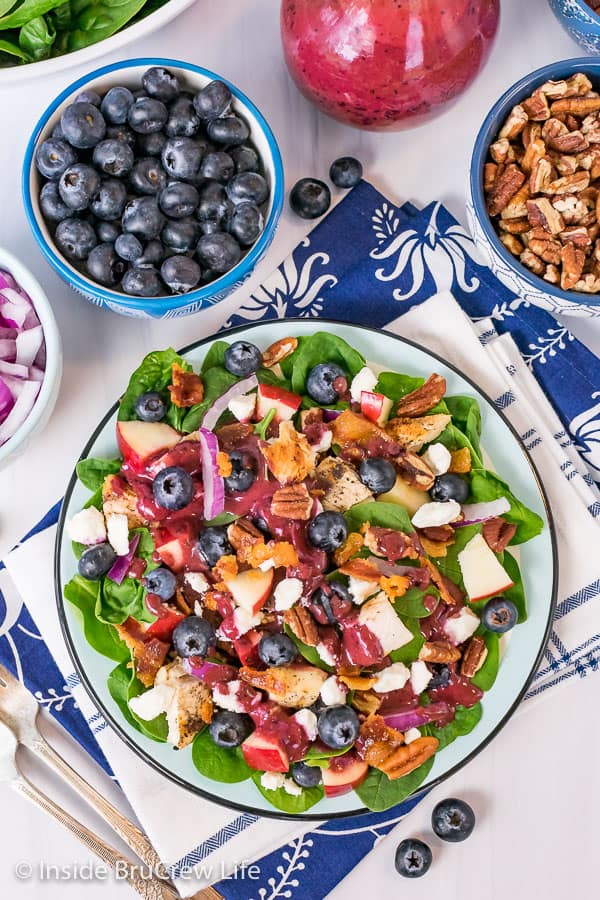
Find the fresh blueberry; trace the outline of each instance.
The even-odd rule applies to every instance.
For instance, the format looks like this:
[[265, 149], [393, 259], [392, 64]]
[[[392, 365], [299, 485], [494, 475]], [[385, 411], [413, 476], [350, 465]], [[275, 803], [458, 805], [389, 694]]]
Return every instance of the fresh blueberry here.
[[228, 539], [226, 529], [219, 526], [210, 526], [203, 529], [198, 540], [198, 547], [200, 554], [211, 568], [218, 563], [222, 556], [228, 555], [233, 552], [231, 545]]
[[147, 134], [138, 134], [136, 144], [140, 155], [144, 157], [156, 157], [160, 158], [167, 139], [163, 131], [151, 132]]
[[449, 685], [451, 678], [451, 672], [449, 668], [446, 664], [431, 664], [431, 668], [433, 673], [427, 688], [432, 688], [445, 687]]
[[150, 67], [143, 75], [141, 81], [144, 89], [148, 95], [166, 104], [174, 100], [179, 95], [179, 83], [177, 77], [167, 69], [163, 67]]
[[245, 739], [251, 731], [251, 720], [247, 715], [225, 710], [219, 710], [212, 718], [209, 728], [209, 732], [215, 744], [220, 747], [231, 749], [240, 745]]
[[306, 388], [307, 392], [314, 401], [320, 404], [329, 404], [336, 403], [343, 392], [336, 389], [336, 381], [342, 378], [347, 388], [347, 379], [346, 372], [338, 365], [334, 363], [319, 363], [311, 369], [307, 377]]
[[250, 246], [255, 242], [262, 232], [264, 228], [264, 218], [259, 208], [253, 202], [243, 202], [236, 205], [228, 222], [228, 230], [241, 246]]
[[150, 195], [158, 194], [167, 185], [167, 176], [159, 160], [154, 157], [147, 157], [136, 162], [131, 171], [129, 177], [130, 185], [137, 194]]
[[80, 149], [90, 149], [105, 137], [106, 129], [106, 123], [102, 114], [94, 105], [84, 102], [72, 104], [65, 109], [61, 117], [61, 128], [66, 140], [74, 147]]
[[280, 633], [267, 633], [262, 636], [258, 645], [258, 654], [261, 660], [266, 666], [275, 667], [287, 665], [293, 661], [299, 653], [295, 644], [287, 635]]
[[165, 249], [160, 239], [154, 239], [147, 242], [144, 247], [142, 255], [135, 262], [135, 266], [142, 267], [151, 266], [156, 267], [160, 266], [165, 256]]
[[42, 188], [40, 195], [40, 205], [42, 213], [45, 219], [52, 222], [59, 222], [73, 215], [73, 210], [66, 205], [60, 196], [58, 186], [55, 182], [47, 182]]
[[152, 266], [135, 266], [127, 271], [124, 276], [121, 285], [124, 292], [132, 296], [149, 297], [156, 297], [166, 293], [158, 271]]
[[112, 221], [100, 221], [96, 223], [96, 232], [98, 239], [101, 243], [115, 243], [116, 240], [121, 234], [120, 224]]
[[181, 219], [167, 221], [161, 233], [161, 239], [165, 247], [174, 253], [187, 253], [195, 248], [199, 237], [200, 227], [196, 220], [189, 217]]
[[84, 550], [78, 562], [78, 571], [81, 576], [87, 580], [93, 581], [97, 581], [110, 570], [117, 557], [115, 552], [109, 543], [99, 543]]
[[332, 749], [344, 749], [351, 746], [357, 738], [359, 731], [359, 722], [358, 715], [352, 707], [345, 705], [329, 706], [319, 714], [317, 724], [318, 733], [322, 742]]
[[124, 208], [122, 219], [122, 227], [124, 232], [133, 233], [147, 240], [158, 237], [165, 223], [165, 219], [159, 208], [156, 196], [144, 196], [131, 199]]
[[[164, 400], [158, 392], [152, 391], [142, 393], [136, 398], [134, 406], [136, 414], [141, 421], [148, 422], [158, 422], [162, 420], [166, 412], [166, 405]], [[155, 594], [159, 591], [153, 591]]]
[[339, 188], [348, 189], [357, 185], [361, 179], [363, 174], [363, 169], [361, 163], [354, 157], [347, 156], [336, 159], [331, 165], [329, 172], [329, 176], [333, 184]]
[[235, 164], [231, 156], [227, 153], [223, 151], [216, 151], [205, 154], [200, 169], [200, 173], [201, 177], [215, 180], [225, 185], [232, 177], [235, 171]]
[[516, 606], [510, 599], [502, 597], [496, 597], [488, 601], [485, 605], [482, 614], [482, 623], [488, 630], [497, 633], [505, 633], [512, 629], [516, 624], [518, 620], [518, 610]]
[[199, 203], [199, 194], [197, 190], [193, 185], [186, 182], [181, 182], [175, 181], [167, 184], [161, 191], [158, 200], [161, 210], [168, 216], [175, 219], [183, 219], [193, 214], [197, 208]]
[[128, 124], [135, 133], [146, 134], [161, 131], [168, 119], [168, 111], [164, 103], [159, 100], [149, 97], [139, 97], [130, 107], [128, 113]]
[[204, 144], [189, 137], [176, 137], [167, 139], [161, 155], [163, 167], [171, 178], [194, 182], [198, 181], [200, 168], [204, 152]]
[[311, 178], [301, 178], [294, 186], [291, 191], [289, 200], [291, 208], [296, 214], [305, 219], [314, 219], [323, 215], [329, 208], [331, 201], [331, 197], [329, 189], [325, 183], [317, 179]]
[[199, 199], [197, 213], [199, 221], [211, 221], [220, 224], [226, 222], [233, 212], [233, 204], [228, 200], [225, 189], [221, 184], [214, 180], [207, 180], [198, 185], [198, 193]]
[[127, 142], [114, 139], [106, 139], [98, 143], [94, 149], [93, 154], [93, 159], [94, 165], [104, 173], [116, 177], [121, 177], [127, 174], [131, 169], [134, 163], [134, 154], [132, 149]]
[[46, 178], [52, 181], [57, 181], [66, 169], [77, 162], [77, 155], [75, 151], [69, 144], [64, 141], [52, 139], [49, 139], [42, 142], [38, 147], [35, 154], [35, 161], [38, 171]]
[[321, 588], [317, 588], [310, 597], [310, 603], [321, 609], [328, 624], [332, 625], [336, 624], [338, 620], [333, 612], [331, 605], [331, 600], [329, 594]]
[[58, 248], [66, 257], [72, 260], [85, 260], [91, 251], [97, 243], [97, 238], [93, 227], [87, 222], [73, 218], [67, 218], [58, 224], [55, 234], [55, 241]]
[[230, 373], [239, 377], [246, 377], [256, 372], [262, 365], [262, 352], [253, 344], [244, 340], [233, 342], [224, 352], [224, 366]]
[[237, 173], [246, 172], [256, 172], [259, 168], [259, 159], [257, 153], [251, 146], [244, 145], [234, 147], [229, 150], [229, 154], [234, 161]]
[[106, 134], [106, 139], [119, 140], [129, 145], [133, 150], [136, 145], [136, 136], [134, 132], [124, 124], [121, 125], [112, 125], [107, 127]]
[[310, 542], [316, 547], [325, 551], [332, 552], [343, 544], [347, 538], [348, 534], [348, 528], [344, 517], [340, 513], [332, 511], [328, 511], [317, 514], [309, 524], [307, 531]]
[[196, 261], [191, 258], [184, 255], [175, 255], [166, 259], [162, 264], [160, 271], [163, 280], [173, 293], [181, 294], [186, 293], [194, 289], [200, 280], [202, 273], [200, 267]]
[[123, 182], [113, 178], [107, 178], [102, 180], [101, 184], [98, 191], [90, 202], [89, 207], [92, 213], [99, 219], [110, 221], [121, 218], [127, 199], [127, 190]]
[[208, 269], [217, 275], [227, 272], [237, 264], [241, 256], [241, 249], [236, 240], [229, 234], [220, 232], [210, 235], [203, 235], [198, 242], [196, 252], [200, 263], [204, 269]]
[[450, 798], [439, 802], [434, 808], [431, 817], [432, 828], [437, 837], [448, 842], [462, 842], [470, 836], [475, 826], [475, 815], [471, 806], [464, 801], [456, 798]]
[[129, 110], [134, 101], [133, 93], [127, 88], [122, 86], [117, 86], [110, 89], [102, 100], [100, 108], [103, 115], [107, 123], [114, 125], [120, 125], [126, 123]]
[[51, 133], [51, 137], [56, 140], [66, 141], [66, 139], [63, 132], [59, 120], [54, 126]]
[[222, 231], [222, 223], [220, 223], [215, 220], [209, 220], [200, 220], [198, 224], [199, 224], [200, 233], [203, 235], [212, 235]]
[[374, 494], [381, 494], [390, 491], [394, 485], [396, 480], [396, 470], [393, 464], [389, 460], [377, 457], [366, 458], [361, 464], [360, 469], [360, 478], [364, 485]]
[[125, 261], [133, 263], [143, 255], [143, 245], [135, 235], [131, 234], [120, 234], [115, 241], [115, 249], [118, 255]]
[[423, 876], [429, 870], [432, 860], [432, 853], [430, 847], [421, 840], [409, 838], [401, 841], [396, 850], [395, 857], [395, 867], [398, 873], [404, 877], [411, 878], [417, 878]]
[[102, 243], [95, 246], [88, 255], [86, 266], [89, 276], [95, 281], [103, 285], [112, 287], [117, 285], [121, 280], [127, 268], [126, 263], [116, 254], [113, 243]]
[[268, 540], [272, 539], [273, 536], [263, 516], [257, 516], [253, 518], [252, 522], [257, 529], [262, 533], [264, 537]]
[[302, 761], [294, 762], [291, 768], [291, 774], [294, 781], [300, 786], [304, 788], [310, 788], [319, 785], [322, 781], [322, 772], [320, 766], [316, 765], [312, 766]]
[[169, 466], [162, 470], [155, 476], [152, 486], [153, 493], [155, 501], [160, 507], [171, 510], [181, 510], [190, 503], [194, 495], [194, 485], [191, 475], [181, 467], [175, 466]]
[[220, 144], [235, 145], [243, 144], [249, 138], [249, 128], [243, 120], [234, 115], [212, 119], [207, 126], [207, 131], [208, 137], [216, 143]]
[[193, 103], [191, 98], [187, 96], [179, 96], [169, 107], [169, 117], [165, 127], [166, 134], [170, 137], [176, 137], [181, 136], [192, 137], [198, 132], [201, 122], [194, 108]]
[[200, 119], [207, 121], [220, 117], [228, 110], [232, 99], [231, 91], [222, 81], [214, 80], [208, 84], [194, 96], [193, 103], [196, 112]]
[[234, 450], [229, 453], [229, 457], [232, 467], [232, 473], [228, 476], [224, 477], [224, 482], [225, 488], [228, 493], [243, 492], [247, 491], [256, 480], [256, 473], [253, 465], [248, 465], [248, 461], [244, 456], [243, 452], [239, 450]]
[[173, 645], [177, 654], [183, 658], [191, 656], [205, 656], [216, 643], [216, 636], [215, 629], [209, 621], [197, 615], [191, 615], [182, 620], [173, 631]]
[[467, 500], [470, 490], [468, 482], [459, 475], [452, 473], [446, 473], [435, 478], [434, 484], [429, 493], [433, 501], [443, 502], [453, 500], [462, 504]]
[[[174, 596], [176, 588], [176, 577], [170, 569], [161, 566], [146, 574], [143, 582], [148, 592], [157, 595], [162, 601], [168, 601]], [[140, 395], [144, 397], [149, 395]], [[149, 421], [158, 421], [155, 419]]]
[[64, 171], [58, 183], [60, 196], [65, 204], [72, 210], [80, 211], [87, 209], [92, 199], [97, 193], [100, 187], [101, 180], [95, 169], [88, 165], [80, 163], [76, 163]]
[[228, 197], [234, 204], [249, 201], [259, 205], [265, 201], [269, 194], [269, 189], [266, 181], [260, 173], [250, 172], [246, 172], [235, 175], [227, 185], [226, 189]]
[[95, 91], [89, 89], [83, 91], [77, 95], [74, 102], [77, 103], [88, 103], [98, 108], [101, 106], [101, 98], [99, 94]]

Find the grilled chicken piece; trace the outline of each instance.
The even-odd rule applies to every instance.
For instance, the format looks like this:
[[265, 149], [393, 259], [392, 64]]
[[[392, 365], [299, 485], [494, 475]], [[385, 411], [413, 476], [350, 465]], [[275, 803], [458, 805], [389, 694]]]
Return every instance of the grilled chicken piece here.
[[408, 744], [404, 744], [404, 735], [398, 730], [386, 725], [383, 717], [371, 714], [361, 726], [359, 740], [362, 745], [362, 755], [365, 762], [382, 771], [392, 780], [402, 777], [417, 768], [435, 753], [439, 744], [438, 738], [432, 737], [421, 737]]
[[263, 671], [245, 667], [240, 670], [240, 678], [247, 683], [259, 689], [267, 691], [269, 698], [282, 706], [293, 707], [307, 707], [312, 705], [319, 696], [321, 687], [328, 677], [327, 673], [316, 667], [308, 665], [300, 665], [293, 667], [284, 666], [269, 668]]
[[162, 667], [158, 672], [154, 685], [150, 690], [130, 700], [130, 706], [138, 717], [147, 721], [151, 720], [162, 713], [166, 713], [168, 726], [168, 742], [181, 749], [190, 743], [201, 728], [212, 720], [213, 704], [210, 689], [200, 681], [187, 673], [178, 661]]
[[434, 414], [416, 418], [402, 417], [391, 419], [386, 426], [386, 431], [390, 438], [407, 450], [418, 451], [423, 445], [437, 439], [451, 421], [451, 416], [444, 414]]
[[122, 514], [127, 515], [129, 530], [147, 524], [140, 515], [137, 508], [137, 498], [135, 493], [118, 475], [110, 474], [104, 480], [102, 488], [103, 511], [105, 518], [113, 514]]
[[325, 491], [321, 499], [324, 510], [345, 511], [355, 504], [373, 499], [373, 495], [361, 481], [355, 469], [344, 461], [327, 456], [318, 466], [316, 472], [316, 486]]
[[120, 638], [125, 643], [132, 653], [137, 677], [148, 688], [154, 683], [157, 673], [162, 665], [169, 650], [169, 644], [162, 641], [155, 637], [148, 637], [145, 633], [146, 626], [129, 617], [123, 624], [118, 624], [114, 626]]
[[317, 453], [310, 445], [305, 435], [297, 431], [291, 421], [284, 421], [280, 423], [278, 437], [270, 443], [261, 446], [261, 450], [274, 477], [282, 484], [289, 484], [302, 481], [314, 473]]

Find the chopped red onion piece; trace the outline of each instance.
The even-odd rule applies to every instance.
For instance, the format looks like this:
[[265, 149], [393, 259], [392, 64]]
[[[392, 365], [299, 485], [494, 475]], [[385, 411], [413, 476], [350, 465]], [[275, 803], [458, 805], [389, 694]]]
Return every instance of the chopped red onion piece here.
[[208, 409], [204, 416], [203, 423], [203, 428], [210, 430], [215, 427], [220, 417], [226, 410], [230, 401], [236, 397], [247, 393], [258, 386], [258, 382], [256, 375], [252, 375], [235, 384], [227, 391], [216, 400], [212, 407]]
[[225, 493], [223, 479], [219, 473], [217, 458], [219, 450], [217, 438], [213, 432], [201, 427], [198, 433], [199, 440], [204, 494], [204, 518], [209, 520], [220, 514], [224, 508]]
[[140, 540], [140, 535], [136, 533], [129, 544], [129, 550], [127, 554], [118, 557], [109, 571], [107, 577], [117, 584], [121, 584], [129, 570]]
[[30, 413], [39, 392], [41, 384], [38, 382], [29, 381], [24, 383], [23, 389], [7, 418], [0, 427], [0, 445], [12, 437], [25, 421]]
[[9, 338], [0, 338], [0, 359], [1, 359], [7, 362], [15, 362], [17, 354], [17, 347], [16, 340]]
[[342, 410], [327, 409], [323, 409], [323, 419], [326, 423], [330, 422], [334, 420], [341, 414]]
[[4, 422], [13, 406], [14, 406], [15, 400], [8, 384], [0, 377], [0, 422]]
[[447, 717], [449, 710], [448, 704], [442, 701], [432, 703], [425, 707], [419, 707], [409, 710], [384, 716], [385, 723], [389, 726], [397, 729], [401, 731], [405, 731], [411, 728], [418, 727], [440, 719]]
[[16, 362], [23, 365], [28, 366], [32, 365], [43, 343], [43, 331], [41, 325], [35, 325], [27, 330], [21, 331], [16, 340]]

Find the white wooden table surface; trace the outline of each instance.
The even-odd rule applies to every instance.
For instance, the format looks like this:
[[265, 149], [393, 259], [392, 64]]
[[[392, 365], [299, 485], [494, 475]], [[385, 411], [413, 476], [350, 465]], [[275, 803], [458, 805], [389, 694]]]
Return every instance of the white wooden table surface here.
[[[435, 863], [425, 880], [407, 883], [394, 874], [393, 849], [401, 837], [425, 832], [433, 800], [428, 800], [376, 850], [375, 862], [361, 865], [332, 896], [358, 898], [389, 889], [389, 895], [467, 900], [535, 895], [555, 900], [594, 892], [597, 874], [600, 724], [596, 677], [558, 688], [536, 705], [525, 708], [481, 756], [435, 793], [438, 797], [456, 794], [472, 800], [480, 819], [476, 834], [462, 847], [441, 846], [433, 840]], [[516, 79], [544, 63], [580, 55], [578, 47], [559, 29], [544, 0], [502, 0], [502, 25], [492, 56], [476, 83], [451, 110], [417, 131], [377, 136], [346, 128], [317, 113], [296, 91], [285, 71], [279, 42], [279, 0], [198, 0], [194, 6], [159, 33], [127, 48], [127, 56], [161, 55], [193, 61], [223, 74], [244, 89], [261, 107], [280, 141], [288, 187], [303, 175], [325, 177], [331, 160], [342, 154], [356, 154], [364, 163], [366, 176], [393, 199], [422, 203], [439, 198], [464, 222], [464, 190], [471, 147], [478, 128], [491, 103]], [[304, 234], [306, 224], [286, 210], [266, 259], [240, 293], [207, 313], [164, 323], [141, 323], [98, 310], [67, 289], [40, 256], [28, 229], [20, 198], [20, 163], [31, 128], [50, 99], [85, 70], [73, 69], [46, 79], [0, 90], [0, 243], [22, 258], [42, 281], [54, 307], [63, 339], [65, 369], [59, 401], [50, 424], [23, 456], [0, 474], [0, 557], [60, 495], [87, 436], [119, 393], [142, 354], [155, 347], [180, 346], [211, 333], [251, 288], [259, 283]], [[18, 861], [67, 865], [85, 862], [89, 857], [72, 839], [2, 787], [0, 791], [0, 883], [3, 892], [19, 900], [55, 899], [78, 896], [82, 885], [66, 881], [41, 881], [39, 875], [19, 881], [13, 872]], [[569, 322], [577, 335], [600, 354], [600, 318]], [[128, 896], [126, 886], [86, 880], [86, 897]], [[70, 748], [91, 779], [99, 776]], [[89, 816], [89, 822], [107, 837], [99, 822]]]

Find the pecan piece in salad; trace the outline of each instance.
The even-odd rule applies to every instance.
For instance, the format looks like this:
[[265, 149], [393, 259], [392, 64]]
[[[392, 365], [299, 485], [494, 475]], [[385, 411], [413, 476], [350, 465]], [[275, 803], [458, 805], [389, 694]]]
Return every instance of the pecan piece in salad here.
[[314, 502], [308, 491], [306, 484], [301, 483], [286, 486], [280, 489], [273, 494], [271, 505], [271, 512], [276, 516], [283, 518], [294, 520], [309, 520]]
[[428, 378], [422, 386], [407, 394], [398, 401], [396, 408], [396, 415], [402, 417], [418, 417], [423, 415], [440, 402], [446, 392], [446, 381], [444, 377], [433, 372]]
[[483, 523], [482, 530], [483, 537], [490, 548], [496, 553], [501, 553], [510, 543], [516, 532], [516, 524], [507, 522], [503, 517], [495, 517]]
[[461, 656], [461, 651], [447, 641], [433, 641], [424, 643], [419, 653], [419, 659], [426, 662], [436, 663], [447, 663], [456, 662]]
[[285, 611], [284, 616], [284, 623], [300, 641], [309, 646], [317, 646], [320, 640], [317, 625], [309, 610], [304, 607], [299, 606], [295, 606]]
[[435, 479], [434, 474], [423, 458], [414, 452], [409, 451], [405, 451], [396, 458], [396, 464], [400, 475], [406, 483], [417, 490], [424, 491], [428, 491], [433, 486]]
[[271, 368], [285, 359], [295, 351], [298, 345], [298, 340], [294, 337], [288, 337], [279, 340], [270, 345], [262, 354], [262, 363], [265, 368]]
[[201, 377], [192, 371], [186, 371], [176, 363], [173, 363], [172, 370], [172, 382], [168, 388], [172, 403], [179, 408], [183, 408], [190, 407], [202, 402], [204, 395], [204, 385]]
[[488, 651], [482, 636], [474, 635], [469, 641], [464, 651], [460, 669], [460, 673], [465, 677], [472, 678], [482, 667], [488, 655]]

